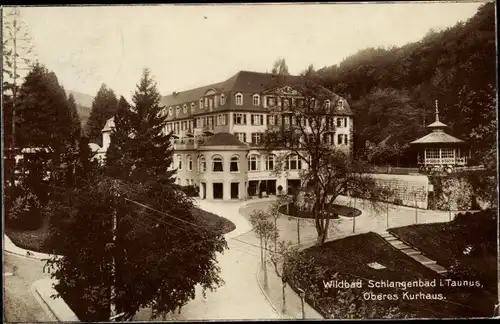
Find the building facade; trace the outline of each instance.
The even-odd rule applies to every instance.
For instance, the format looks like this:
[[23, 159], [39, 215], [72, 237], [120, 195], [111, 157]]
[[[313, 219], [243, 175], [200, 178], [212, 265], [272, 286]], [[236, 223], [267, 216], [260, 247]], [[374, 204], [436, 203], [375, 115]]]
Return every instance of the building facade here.
[[[201, 199], [245, 199], [249, 196], [275, 194], [280, 190], [285, 193], [295, 186], [300, 186], [300, 170], [307, 168], [304, 162], [294, 156], [288, 157], [282, 167], [287, 171], [277, 175], [275, 171], [279, 150], [270, 151], [263, 149], [261, 142], [262, 137], [268, 126], [291, 125], [298, 122], [287, 107], [293, 107], [304, 98], [300, 85], [304, 83], [304, 78], [296, 76], [277, 77], [267, 73], [241, 71], [226, 81], [172, 94], [161, 98], [167, 122], [164, 132], [173, 134], [174, 156], [173, 169], [177, 169], [177, 183], [184, 186], [197, 186]], [[333, 125], [333, 131], [324, 138], [330, 145], [339, 146], [352, 153], [353, 137], [353, 114], [345, 99], [326, 89], [321, 88], [326, 95], [322, 101], [314, 103], [328, 108], [325, 120]], [[109, 143], [109, 133], [113, 126], [110, 119], [103, 130], [103, 147], [95, 150], [105, 152]]]

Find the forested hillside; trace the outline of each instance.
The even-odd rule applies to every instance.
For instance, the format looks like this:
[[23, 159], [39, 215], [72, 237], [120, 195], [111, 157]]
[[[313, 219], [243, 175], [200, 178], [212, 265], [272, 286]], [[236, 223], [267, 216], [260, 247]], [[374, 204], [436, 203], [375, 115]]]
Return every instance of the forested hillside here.
[[440, 32], [430, 31], [421, 41], [400, 47], [384, 48], [367, 48], [346, 59], [339, 64], [319, 70], [318, 74], [326, 85], [334, 91], [349, 98], [356, 115], [355, 131], [357, 148], [361, 147], [368, 141], [376, 143], [381, 142], [391, 134], [391, 143], [405, 144], [426, 133], [424, 126], [434, 121], [435, 100], [439, 101], [440, 119], [451, 127], [450, 133], [473, 143], [481, 160], [483, 152], [488, 152], [496, 142], [496, 57], [495, 34], [495, 3], [487, 3], [480, 7], [472, 18]]
[[74, 91], [70, 90], [66, 91], [68, 95], [72, 94], [74, 98], [77, 106], [77, 110], [81, 123], [82, 127], [85, 125], [89, 117], [91, 109], [93, 97], [89, 95]]

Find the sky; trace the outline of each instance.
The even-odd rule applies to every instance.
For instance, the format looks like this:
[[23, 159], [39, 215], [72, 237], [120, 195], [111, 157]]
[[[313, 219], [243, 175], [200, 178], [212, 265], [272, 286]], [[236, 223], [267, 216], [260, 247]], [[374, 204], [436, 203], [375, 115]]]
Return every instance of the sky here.
[[54, 71], [65, 88], [94, 96], [102, 83], [129, 99], [145, 68], [151, 69], [160, 92], [164, 95], [222, 81], [242, 70], [265, 72], [271, 70], [274, 61], [279, 57], [284, 57], [292, 74], [299, 73], [312, 63], [317, 68], [340, 63], [342, 59], [366, 47], [399, 46], [421, 39], [431, 28], [439, 30], [466, 20], [475, 14], [480, 2], [429, 2], [423, 3], [331, 4], [199, 5], [99, 6], [87, 7], [22, 7], [21, 15], [29, 30], [38, 59], [50, 70]]

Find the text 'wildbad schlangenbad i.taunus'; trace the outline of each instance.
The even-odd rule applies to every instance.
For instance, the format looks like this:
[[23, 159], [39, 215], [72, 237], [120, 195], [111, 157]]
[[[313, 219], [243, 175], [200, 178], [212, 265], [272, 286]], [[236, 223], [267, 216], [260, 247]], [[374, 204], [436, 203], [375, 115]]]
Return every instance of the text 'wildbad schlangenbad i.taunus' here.
[[[446, 287], [452, 288], [453, 287], [478, 288], [482, 287], [481, 283], [477, 281], [443, 279], [423, 280], [419, 279], [414, 281], [368, 280], [369, 281], [357, 280], [352, 281], [344, 280], [337, 280], [323, 281], [324, 287], [326, 289], [371, 289], [371, 291], [363, 292], [363, 299], [368, 300], [397, 300], [401, 299], [406, 300], [417, 300], [421, 299], [438, 300], [442, 300], [447, 298], [441, 293], [415, 292], [406, 291], [407, 289], [412, 288], [412, 290], [420, 288], [425, 289], [425, 288]], [[395, 292], [391, 293], [377, 293], [376, 289], [386, 289], [391, 288], [395, 289]]]

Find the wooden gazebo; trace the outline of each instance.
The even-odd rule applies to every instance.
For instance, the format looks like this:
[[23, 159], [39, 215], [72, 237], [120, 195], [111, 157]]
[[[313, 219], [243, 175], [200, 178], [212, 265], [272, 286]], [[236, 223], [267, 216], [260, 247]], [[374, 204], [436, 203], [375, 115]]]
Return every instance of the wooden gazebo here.
[[439, 120], [438, 104], [436, 100], [435, 122], [427, 126], [432, 132], [412, 142], [411, 145], [415, 147], [417, 151], [417, 159], [419, 167], [422, 171], [440, 171], [453, 172], [456, 167], [461, 167], [466, 166], [468, 161], [471, 157], [470, 147], [462, 140], [448, 134], [443, 130], [449, 126]]

